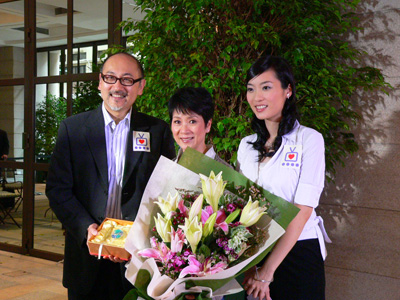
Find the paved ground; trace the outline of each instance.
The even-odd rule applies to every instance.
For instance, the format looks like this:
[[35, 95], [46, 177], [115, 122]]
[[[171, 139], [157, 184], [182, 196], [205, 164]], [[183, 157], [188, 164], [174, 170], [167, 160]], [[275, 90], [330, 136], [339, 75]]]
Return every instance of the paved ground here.
[[2, 251], [0, 251], [0, 300], [67, 300], [67, 290], [63, 287], [61, 282], [62, 276], [62, 262], [55, 262], [18, 254]]

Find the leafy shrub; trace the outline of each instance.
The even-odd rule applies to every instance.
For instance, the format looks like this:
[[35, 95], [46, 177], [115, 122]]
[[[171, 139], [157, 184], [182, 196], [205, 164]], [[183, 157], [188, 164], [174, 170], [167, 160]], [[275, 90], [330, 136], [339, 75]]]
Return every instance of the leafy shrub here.
[[360, 64], [363, 53], [346, 41], [345, 35], [361, 30], [354, 25], [357, 18], [353, 12], [359, 1], [343, 0], [322, 1], [312, 0], [277, 1], [273, 0], [137, 0], [138, 9], [146, 14], [142, 21], [129, 19], [119, 24], [126, 33], [134, 32], [128, 39], [129, 50], [139, 57], [145, 68], [147, 83], [145, 93], [137, 101], [139, 109], [169, 122], [167, 111], [167, 101], [178, 88], [188, 86], [203, 86], [211, 92], [216, 102], [216, 111], [213, 122], [213, 130], [209, 136], [221, 156], [232, 163], [236, 161], [236, 152], [240, 139], [250, 133], [249, 122], [252, 115], [245, 98], [245, 84], [246, 72], [253, 61], [262, 55], [271, 54], [282, 56], [289, 60], [294, 69], [297, 82], [298, 105], [302, 116], [301, 124], [315, 128], [325, 137], [327, 170], [333, 177], [335, 164], [343, 161], [347, 154], [355, 152], [358, 148], [354, 135], [349, 130], [351, 122], [356, 122], [358, 116], [352, 108], [353, 97], [359, 90], [379, 89], [383, 91], [389, 86], [385, 81], [380, 70]]

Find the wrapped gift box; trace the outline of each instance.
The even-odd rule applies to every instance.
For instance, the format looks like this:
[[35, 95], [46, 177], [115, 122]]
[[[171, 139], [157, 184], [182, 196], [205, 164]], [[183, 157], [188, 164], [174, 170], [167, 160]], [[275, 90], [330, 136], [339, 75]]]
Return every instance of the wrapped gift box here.
[[132, 221], [119, 220], [119, 219], [106, 218], [98, 228], [98, 235], [91, 238], [88, 242], [89, 250], [91, 255], [101, 256], [106, 257], [111, 255], [119, 258], [123, 260], [129, 260], [131, 254], [124, 249], [126, 238], [131, 227], [133, 223]]

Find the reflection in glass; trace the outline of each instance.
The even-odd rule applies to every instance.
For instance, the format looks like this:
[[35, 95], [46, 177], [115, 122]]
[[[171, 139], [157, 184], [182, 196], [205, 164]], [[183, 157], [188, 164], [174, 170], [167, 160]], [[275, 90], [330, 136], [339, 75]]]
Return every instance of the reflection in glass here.
[[56, 217], [49, 206], [49, 202], [45, 194], [45, 183], [44, 183], [47, 172], [37, 170], [35, 178], [36, 180], [34, 198], [34, 248], [40, 250], [49, 251], [54, 253], [63, 254], [64, 250], [64, 230], [61, 224]]

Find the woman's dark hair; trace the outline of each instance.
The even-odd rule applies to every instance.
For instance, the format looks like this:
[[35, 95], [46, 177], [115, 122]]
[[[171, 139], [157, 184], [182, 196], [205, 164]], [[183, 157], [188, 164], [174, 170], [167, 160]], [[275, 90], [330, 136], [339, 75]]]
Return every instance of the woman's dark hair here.
[[206, 126], [209, 120], [213, 118], [214, 110], [214, 103], [210, 93], [204, 88], [200, 87], [185, 87], [187, 88], [182, 88], [176, 91], [174, 95], [170, 99], [168, 105], [168, 109], [171, 122], [172, 120], [174, 111], [179, 112], [186, 114], [193, 112], [197, 114], [202, 116]]
[[290, 65], [284, 58], [276, 56], [264, 56], [256, 60], [247, 72], [247, 83], [254, 78], [269, 70], [274, 70], [277, 78], [280, 82], [283, 89], [287, 89], [290, 84], [292, 90], [291, 95], [285, 102], [282, 112], [282, 118], [279, 124], [278, 132], [271, 150], [267, 151], [265, 148], [266, 141], [270, 138], [270, 134], [267, 129], [264, 120], [258, 120], [255, 114], [251, 123], [252, 128], [257, 135], [257, 138], [255, 142], [248, 142], [253, 145], [253, 148], [259, 152], [259, 162], [265, 157], [272, 157], [280, 147], [282, 142], [282, 136], [288, 133], [293, 129], [295, 122], [299, 117], [296, 106], [296, 93], [294, 76]]

